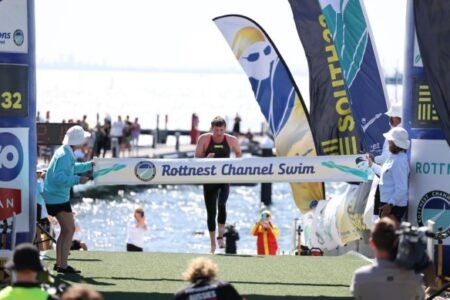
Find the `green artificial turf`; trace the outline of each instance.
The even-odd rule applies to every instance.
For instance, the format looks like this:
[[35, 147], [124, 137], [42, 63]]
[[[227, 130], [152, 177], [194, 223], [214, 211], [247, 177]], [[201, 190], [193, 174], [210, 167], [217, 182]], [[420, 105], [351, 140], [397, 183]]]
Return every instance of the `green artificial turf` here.
[[[351, 299], [349, 286], [354, 269], [368, 263], [357, 256], [347, 255], [336, 257], [318, 257], [284, 256], [270, 257], [248, 256], [205, 255], [215, 261], [219, 267], [219, 278], [233, 283], [237, 290], [249, 300], [256, 299], [268, 300], [277, 299]], [[190, 260], [200, 255], [193, 254], [165, 253], [142, 253], [79, 251], [72, 251], [69, 261], [70, 265], [82, 270], [82, 274], [62, 274], [52, 273], [56, 276], [54, 284], [65, 283], [71, 284], [82, 282], [93, 285], [95, 289], [101, 292], [105, 299], [173, 299], [173, 293], [188, 284], [182, 278], [181, 274], [186, 268]], [[53, 265], [55, 253], [50, 251], [46, 260], [50, 269]]]

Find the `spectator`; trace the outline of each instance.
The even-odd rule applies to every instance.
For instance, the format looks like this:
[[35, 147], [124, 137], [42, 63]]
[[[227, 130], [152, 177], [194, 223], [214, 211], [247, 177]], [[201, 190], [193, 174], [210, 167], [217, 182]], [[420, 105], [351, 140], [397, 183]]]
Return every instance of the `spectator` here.
[[211, 260], [207, 258], [197, 258], [192, 260], [186, 271], [183, 274], [184, 279], [192, 283], [175, 294], [175, 300], [194, 299], [207, 299], [226, 300], [243, 299], [234, 287], [229, 283], [224, 281], [216, 280], [218, 269], [217, 265]]
[[118, 117], [117, 121], [113, 122], [112, 124], [110, 133], [111, 141], [112, 157], [119, 157], [120, 151], [120, 145], [122, 144], [123, 134], [124, 124], [120, 115]]
[[240, 114], [236, 114], [234, 121], [234, 123], [232, 132], [234, 136], [239, 137], [241, 135], [240, 126], [241, 119], [239, 115]]
[[103, 300], [103, 299], [102, 295], [95, 290], [92, 286], [85, 284], [76, 284], [72, 286], [68, 287], [61, 297], [61, 300]]
[[138, 156], [139, 138], [141, 131], [141, 126], [137, 117], [136, 117], [133, 124], [132, 125], [131, 130], [132, 142], [131, 144], [134, 151], [134, 155]]
[[[45, 202], [43, 197], [45, 173], [46, 171], [45, 165], [39, 164], [36, 169], [37, 178], [36, 189], [37, 214], [36, 219], [38, 224], [42, 226], [47, 232], [50, 231], [50, 223], [48, 219], [48, 214], [46, 209]], [[39, 226], [36, 229], [36, 237], [35, 241], [41, 251], [48, 250], [50, 246], [50, 242], [49, 238], [46, 238], [44, 233]]]
[[89, 124], [87, 122], [87, 115], [83, 115], [83, 117], [79, 124], [83, 129], [83, 130], [88, 131], [89, 131]]
[[75, 226], [75, 232], [73, 237], [72, 244], [70, 250], [80, 250], [87, 251], [88, 249], [87, 245], [81, 239], [81, 229], [80, 224], [78, 220], [75, 216], [76, 216], [75, 212], [73, 212], [74, 216]]
[[273, 225], [271, 221], [271, 212], [265, 209], [261, 214], [261, 218], [253, 227], [251, 231], [251, 235], [257, 236], [257, 255], [276, 255], [278, 250], [277, 239], [279, 235], [279, 231], [277, 226]]
[[375, 260], [372, 265], [359, 268], [354, 273], [350, 289], [355, 299], [361, 299], [365, 300], [376, 299], [413, 299], [415, 300], [424, 299], [424, 290], [421, 277], [412, 270], [405, 269], [398, 266], [394, 263], [397, 250], [398, 238], [396, 234], [397, 225], [394, 220], [384, 217], [379, 220], [375, 225], [371, 233], [370, 244], [375, 254]]
[[35, 246], [29, 243], [24, 243], [17, 246], [12, 256], [5, 265], [5, 269], [9, 272], [14, 273], [14, 282], [0, 291], [0, 300], [12, 300], [45, 299], [57, 299], [57, 298], [49, 294], [38, 281], [38, 274], [44, 270], [39, 257], [39, 251]]
[[[402, 116], [402, 109], [400, 105], [396, 103], [394, 103], [385, 114], [389, 117], [389, 123], [392, 129], [393, 128], [399, 126], [401, 126]], [[387, 139], [385, 139], [385, 141], [383, 145], [382, 152], [380, 155], [373, 158], [374, 162], [380, 165], [381, 165], [387, 160], [389, 155], [390, 155], [389, 148], [389, 143]]]
[[140, 208], [136, 208], [134, 211], [134, 219], [128, 224], [128, 228], [126, 244], [127, 251], [132, 252], [142, 252], [143, 250], [144, 244], [145, 232], [148, 231], [148, 227], [145, 221], [144, 209]]
[[197, 114], [195, 113], [192, 114], [191, 127], [190, 136], [191, 140], [190, 143], [194, 145], [197, 143], [197, 140], [199, 136], [199, 132], [198, 128], [199, 122], [199, 118]]
[[67, 261], [75, 229], [75, 224], [70, 201], [70, 190], [73, 185], [85, 183], [89, 180], [89, 177], [76, 175], [92, 170], [94, 163], [90, 162], [79, 163], [75, 161], [74, 151], [84, 146], [85, 140], [90, 134], [84, 131], [80, 125], [74, 125], [67, 131], [63, 141], [63, 145], [57, 149], [49, 165], [45, 179], [44, 188], [44, 197], [48, 214], [55, 217], [58, 221], [61, 227], [61, 231], [57, 241], [55, 270], [62, 273], [79, 273], [81, 272], [68, 265]]

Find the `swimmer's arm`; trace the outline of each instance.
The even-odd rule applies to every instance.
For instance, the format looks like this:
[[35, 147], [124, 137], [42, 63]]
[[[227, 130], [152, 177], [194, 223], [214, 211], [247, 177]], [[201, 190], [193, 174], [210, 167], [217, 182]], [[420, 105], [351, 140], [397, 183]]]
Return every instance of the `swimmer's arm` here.
[[208, 136], [206, 135], [201, 135], [198, 140], [195, 152], [195, 158], [203, 158], [206, 156], [206, 152], [205, 149], [206, 149], [205, 145], [208, 140]]
[[242, 153], [238, 139], [236, 137], [232, 136], [231, 141], [231, 147], [233, 151], [234, 152], [236, 157], [238, 158], [242, 156]]

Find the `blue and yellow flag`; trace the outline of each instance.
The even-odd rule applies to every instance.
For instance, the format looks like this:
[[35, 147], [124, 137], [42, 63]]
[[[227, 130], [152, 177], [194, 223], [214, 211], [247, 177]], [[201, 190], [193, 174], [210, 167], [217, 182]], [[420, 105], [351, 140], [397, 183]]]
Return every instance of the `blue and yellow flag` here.
[[368, 21], [366, 18], [363, 3], [359, 0], [319, 0], [323, 14], [337, 50], [337, 56], [339, 57], [344, 79], [347, 86], [352, 113], [361, 139], [364, 151], [380, 155], [384, 141], [383, 133], [389, 130], [388, 117], [384, 114], [387, 110], [386, 99], [386, 93], [383, 76], [380, 69]]
[[[268, 123], [275, 138], [275, 144], [278, 156], [316, 156], [316, 150], [312, 133], [310, 127], [307, 111], [300, 93], [284, 61], [272, 41], [262, 28], [254, 21], [246, 17], [238, 15], [227, 15], [213, 19], [222, 33], [248, 77], [259, 106]], [[318, 200], [324, 199], [323, 183], [295, 183], [291, 185], [296, 205], [302, 212], [306, 212], [316, 205]]]
[[349, 101], [348, 93], [342, 68], [335, 44], [322, 12], [320, 5], [317, 0], [288, 0], [291, 6], [296, 27], [308, 61], [310, 85], [310, 112], [311, 128], [316, 142], [316, 146], [319, 155], [344, 155], [357, 154], [360, 147], [360, 141]]

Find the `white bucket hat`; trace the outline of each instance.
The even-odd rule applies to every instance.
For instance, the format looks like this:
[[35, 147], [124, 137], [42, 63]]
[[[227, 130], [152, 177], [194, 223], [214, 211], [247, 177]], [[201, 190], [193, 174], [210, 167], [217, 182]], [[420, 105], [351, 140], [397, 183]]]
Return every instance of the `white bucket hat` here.
[[64, 137], [63, 142], [64, 145], [76, 146], [77, 145], [82, 145], [86, 142], [86, 138], [90, 137], [91, 133], [84, 131], [82, 127], [78, 125], [69, 128]]
[[406, 150], [409, 148], [410, 144], [408, 133], [406, 130], [400, 127], [394, 127], [388, 132], [383, 134], [385, 138], [389, 141], [391, 141], [398, 147]]
[[402, 108], [400, 104], [398, 103], [393, 103], [389, 109], [385, 114], [390, 117], [397, 117], [402, 118]]

